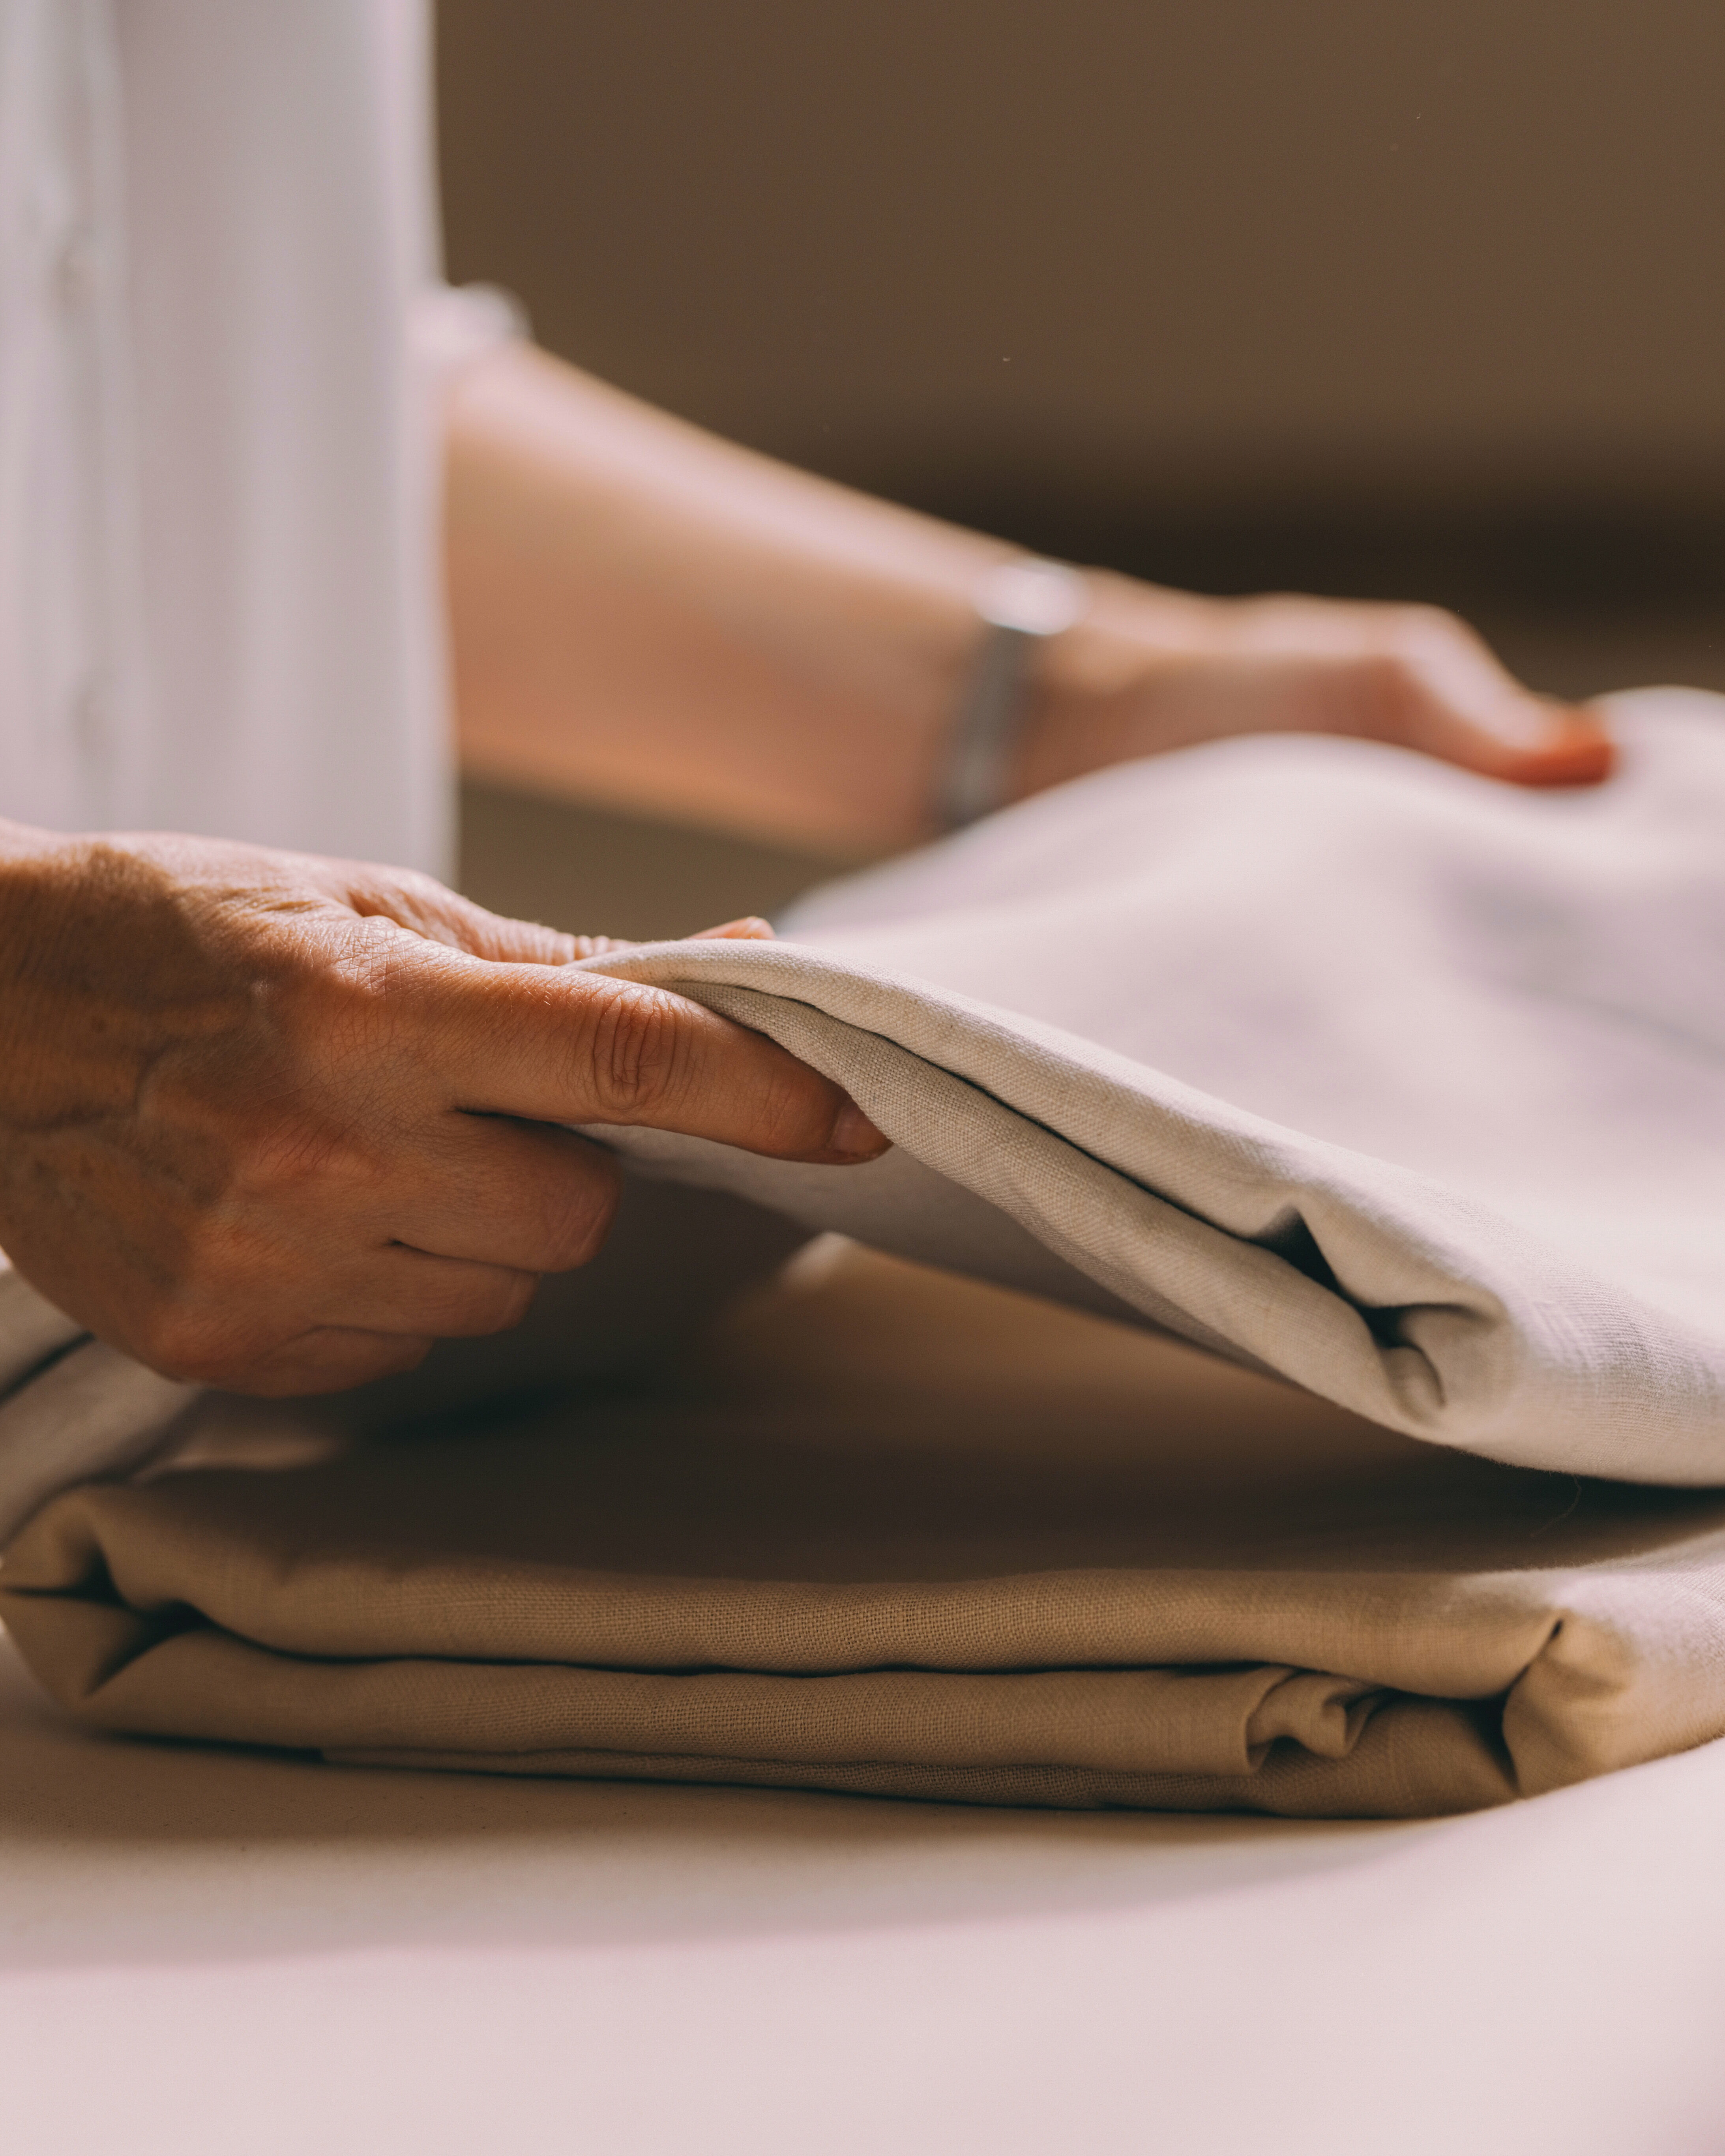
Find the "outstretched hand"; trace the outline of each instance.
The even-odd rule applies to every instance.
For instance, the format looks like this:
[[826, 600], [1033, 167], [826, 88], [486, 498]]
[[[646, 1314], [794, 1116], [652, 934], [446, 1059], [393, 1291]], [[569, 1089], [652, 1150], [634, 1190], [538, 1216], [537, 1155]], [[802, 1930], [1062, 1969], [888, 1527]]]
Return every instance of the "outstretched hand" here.
[[1038, 715], [1026, 741], [1018, 790], [1027, 793], [1100, 766], [1220, 737], [1271, 731], [1343, 734], [1403, 746], [1496, 778], [1532, 787], [1596, 783], [1612, 770], [1614, 746], [1598, 711], [1536, 695], [1517, 681], [1467, 624], [1439, 608], [1286, 597], [1215, 600], [1167, 591], [1097, 572], [1089, 616], [1050, 645]]
[[[439, 1337], [488, 1334], [520, 1320], [540, 1275], [581, 1265], [602, 1243], [617, 1200], [614, 1162], [563, 1125], [631, 1122], [698, 1135], [780, 1158], [838, 1164], [874, 1158], [886, 1142], [841, 1091], [772, 1043], [678, 996], [568, 966], [604, 943], [497, 917], [413, 873], [175, 836], [71, 839], [0, 825], [0, 1245], [38, 1290], [95, 1332], [163, 1373], [270, 1396], [336, 1389], [412, 1367]], [[770, 934], [747, 921], [708, 934]]]

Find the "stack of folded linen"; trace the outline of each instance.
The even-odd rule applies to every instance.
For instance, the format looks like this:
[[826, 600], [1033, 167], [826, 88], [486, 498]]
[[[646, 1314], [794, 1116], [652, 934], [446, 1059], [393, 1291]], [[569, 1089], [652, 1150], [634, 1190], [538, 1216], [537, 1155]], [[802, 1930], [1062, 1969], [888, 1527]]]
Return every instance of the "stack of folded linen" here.
[[[1624, 771], [1598, 792], [1529, 796], [1366, 744], [1309, 739], [1227, 743], [1094, 777], [806, 903], [781, 945], [655, 945], [588, 963], [678, 989], [768, 1033], [843, 1083], [896, 1145], [863, 1169], [802, 1168], [655, 1132], [602, 1132], [637, 1168], [1094, 1313], [1059, 1324], [1178, 1358], [1120, 1322], [1206, 1349], [1276, 1427], [1277, 1375], [1369, 1441], [1344, 1475], [1323, 1471], [1310, 1427], [1198, 1501], [1178, 1502], [1157, 1374], [1141, 1368], [1128, 1419], [1141, 1435], [1127, 1484], [1086, 1478], [1085, 1387], [1024, 1376], [1019, 1407], [971, 1376], [1018, 1468], [976, 1466], [963, 1503], [934, 1503], [923, 1466], [883, 1440], [917, 1423], [915, 1386], [859, 1411], [831, 1393], [785, 1407], [693, 1394], [566, 1405], [554, 1427], [480, 1443], [376, 1447], [279, 1476], [213, 1469], [68, 1492], [38, 1512], [7, 1558], [4, 1614], [29, 1659], [68, 1705], [111, 1726], [451, 1766], [795, 1783], [1010, 1802], [1239, 1804], [1325, 1812], [1456, 1810], [1553, 1785], [1725, 1732], [1725, 1568], [1712, 1499], [1599, 1486], [1725, 1484], [1725, 727], [1713, 700], [1665, 690], [1619, 701]], [[1406, 1524], [1433, 1468], [1476, 1479], [1453, 1539], [1420, 1553]], [[7, 1423], [52, 1374], [23, 1368], [0, 1415], [0, 1496]], [[1009, 1485], [1028, 1509], [997, 1520], [993, 1491]]]

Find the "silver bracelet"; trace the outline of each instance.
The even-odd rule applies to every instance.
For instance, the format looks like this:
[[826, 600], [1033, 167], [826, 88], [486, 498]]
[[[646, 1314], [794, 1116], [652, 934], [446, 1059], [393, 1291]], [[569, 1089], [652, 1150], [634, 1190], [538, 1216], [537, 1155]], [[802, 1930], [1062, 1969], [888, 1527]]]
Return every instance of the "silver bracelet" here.
[[954, 722], [934, 804], [942, 828], [953, 830], [975, 822], [1004, 805], [1013, 756], [1026, 712], [1032, 647], [1074, 625], [1087, 610], [1091, 594], [1081, 572], [1054, 561], [1029, 558], [1007, 563], [990, 572], [975, 602], [985, 633]]

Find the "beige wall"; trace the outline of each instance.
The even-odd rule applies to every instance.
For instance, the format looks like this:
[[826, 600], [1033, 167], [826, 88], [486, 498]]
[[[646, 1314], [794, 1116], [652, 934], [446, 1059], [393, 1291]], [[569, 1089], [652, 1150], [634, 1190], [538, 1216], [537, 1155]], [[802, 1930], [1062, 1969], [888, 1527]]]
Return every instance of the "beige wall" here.
[[1086, 500], [1632, 501], [1725, 506], [1724, 6], [1720, 0], [441, 0], [448, 244], [454, 272], [511, 283], [528, 299], [544, 339], [613, 378], [747, 439], [873, 482], [1053, 487]]

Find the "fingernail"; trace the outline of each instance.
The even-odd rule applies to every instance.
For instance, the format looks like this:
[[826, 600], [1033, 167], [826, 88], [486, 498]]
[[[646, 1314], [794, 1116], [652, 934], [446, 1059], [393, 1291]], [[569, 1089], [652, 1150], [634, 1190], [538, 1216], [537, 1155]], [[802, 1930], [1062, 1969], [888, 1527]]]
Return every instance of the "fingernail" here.
[[829, 1150], [845, 1158], [861, 1159], [872, 1158], [886, 1149], [890, 1142], [854, 1102], [848, 1101], [835, 1120], [829, 1138]]

